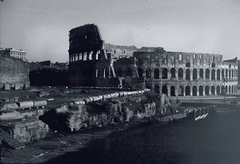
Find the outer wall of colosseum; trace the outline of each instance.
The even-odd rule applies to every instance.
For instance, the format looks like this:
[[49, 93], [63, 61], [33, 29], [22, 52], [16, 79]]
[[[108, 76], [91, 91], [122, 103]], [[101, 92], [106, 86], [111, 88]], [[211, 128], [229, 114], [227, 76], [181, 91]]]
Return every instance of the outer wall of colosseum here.
[[166, 52], [160, 48], [148, 48], [144, 50], [140, 49], [138, 52], [134, 52], [133, 56], [137, 59], [137, 69], [139, 78], [144, 78], [146, 87], [151, 89], [158, 93], [165, 93], [171, 96], [186, 96], [184, 95], [194, 96], [215, 95], [225, 93], [233, 93], [237, 92], [238, 74], [238, 64], [232, 61], [226, 62], [222, 62], [222, 55], [206, 54], [194, 53], [172, 52]]

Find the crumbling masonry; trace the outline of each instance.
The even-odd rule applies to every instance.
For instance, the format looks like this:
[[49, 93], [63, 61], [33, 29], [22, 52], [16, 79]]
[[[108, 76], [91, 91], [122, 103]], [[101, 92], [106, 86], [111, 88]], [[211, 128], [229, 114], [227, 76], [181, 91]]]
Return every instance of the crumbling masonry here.
[[120, 46], [113, 46], [108, 44], [104, 44], [96, 25], [92, 24], [88, 24], [70, 30], [69, 39], [70, 44], [69, 51], [69, 85], [73, 87], [81, 86], [92, 87], [112, 87], [134, 89], [141, 89], [148, 88], [157, 93], [164, 93], [170, 96], [194, 96], [217, 95], [227, 93], [234, 93], [237, 91], [238, 77], [238, 63], [237, 58], [230, 60], [222, 61], [222, 55], [216, 54], [173, 52], [167, 52], [161, 47], [143, 47], [138, 49], [133, 46], [128, 47]]

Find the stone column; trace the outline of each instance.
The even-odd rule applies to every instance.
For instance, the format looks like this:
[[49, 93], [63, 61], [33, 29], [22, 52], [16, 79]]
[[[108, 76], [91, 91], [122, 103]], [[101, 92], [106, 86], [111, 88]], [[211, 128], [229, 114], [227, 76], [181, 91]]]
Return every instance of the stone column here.
[[205, 93], [205, 86], [203, 86], [203, 96], [207, 95]]
[[193, 94], [193, 89], [190, 85], [189, 89], [190, 87], [190, 96], [194, 95]]
[[178, 79], [178, 69], [176, 69], [175, 74], [175, 78]]
[[183, 96], [185, 96], [185, 90], [186, 86], [183, 86]]
[[197, 96], [199, 96], [199, 86], [195, 86], [197, 87]]
[[179, 85], [178, 84], [175, 88], [175, 95], [178, 96]]
[[190, 81], [194, 80], [193, 79], [193, 71], [194, 70], [190, 69]]
[[211, 74], [212, 70], [210, 68], [209, 73], [209, 80], [213, 80], [211, 79], [212, 77], [211, 76], [212, 72]]
[[206, 73], [205, 75], [206, 71], [207, 70], [203, 69], [203, 80], [207, 79], [206, 78]]
[[197, 80], [200, 79], [200, 71], [201, 70], [197, 69]]
[[169, 97], [170, 95], [170, 85], [167, 85], [167, 93]]
[[170, 79], [171, 78], [171, 74], [170, 69], [167, 69], [167, 79]]
[[[163, 69], [159, 68], [159, 79], [162, 79], [162, 70]], [[161, 93], [161, 92], [160, 91], [160, 93]]]
[[186, 69], [183, 69], [183, 79], [186, 80]]

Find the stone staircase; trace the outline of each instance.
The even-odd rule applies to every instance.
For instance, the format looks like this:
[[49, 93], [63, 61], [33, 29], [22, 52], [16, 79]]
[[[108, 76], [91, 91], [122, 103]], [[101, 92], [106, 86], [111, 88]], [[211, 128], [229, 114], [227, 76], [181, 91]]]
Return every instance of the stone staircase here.
[[2, 144], [7, 147], [13, 149], [18, 149], [25, 148], [25, 145], [22, 143], [21, 143], [15, 139], [9, 134], [2, 129], [0, 127], [0, 141], [2, 141]]

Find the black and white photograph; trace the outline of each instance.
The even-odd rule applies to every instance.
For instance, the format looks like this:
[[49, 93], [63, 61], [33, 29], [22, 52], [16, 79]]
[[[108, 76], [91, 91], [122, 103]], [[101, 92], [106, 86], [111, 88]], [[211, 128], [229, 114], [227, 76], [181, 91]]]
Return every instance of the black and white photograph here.
[[234, 0], [0, 0], [0, 163], [39, 163], [52, 164], [56, 163], [81, 164], [240, 164], [240, 7], [240, 0]]

